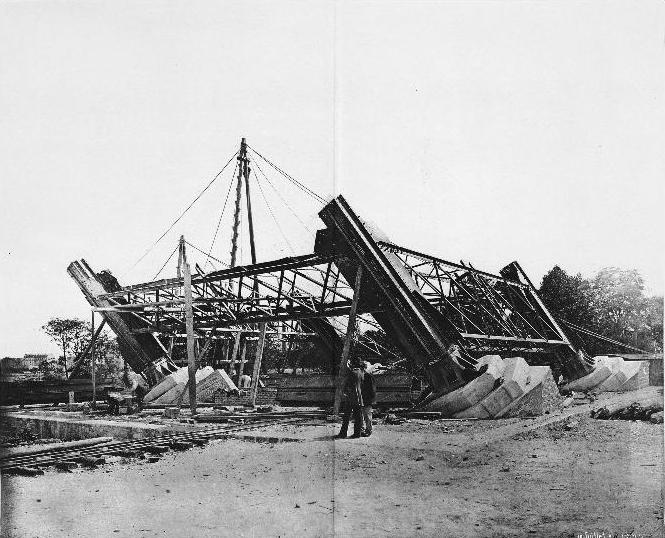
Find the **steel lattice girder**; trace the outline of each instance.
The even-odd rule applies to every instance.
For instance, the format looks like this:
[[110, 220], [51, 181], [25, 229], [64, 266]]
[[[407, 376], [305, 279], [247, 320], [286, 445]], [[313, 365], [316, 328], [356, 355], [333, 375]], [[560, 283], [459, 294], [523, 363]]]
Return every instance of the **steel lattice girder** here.
[[557, 328], [539, 313], [533, 290], [529, 285], [486, 272], [477, 270], [472, 267], [453, 263], [386, 242], [379, 242], [382, 248], [397, 255], [430, 303], [445, 315], [466, 340], [475, 341], [504, 342], [511, 347], [517, 344], [534, 347], [545, 345], [568, 345], [567, 341]]
[[[223, 328], [240, 326], [261, 321], [282, 321], [347, 315], [352, 299], [352, 290], [331, 259], [309, 255], [193, 276], [193, 304], [195, 308], [196, 329], [202, 334], [213, 327]], [[435, 258], [387, 243], [379, 243], [381, 248], [396, 253], [431, 304], [448, 317], [464, 339], [472, 341], [487, 341], [486, 349], [496, 349], [502, 342], [511, 349], [522, 344], [525, 349], [540, 348], [544, 345], [566, 345], [554, 328], [536, 311], [529, 285]], [[119, 291], [99, 296], [113, 305], [99, 310], [131, 313], [147, 324], [133, 332], [177, 332], [184, 326], [182, 279], [169, 279], [124, 287]], [[371, 308], [365, 303], [361, 309], [363, 313], [384, 311], [379, 307]]]
[[[213, 329], [231, 328], [264, 321], [271, 322], [331, 317], [348, 314], [353, 295], [353, 291], [341, 275], [334, 262], [336, 258], [313, 255], [306, 255], [192, 276], [192, 287], [195, 330], [201, 335]], [[183, 308], [185, 302], [183, 290], [183, 279], [177, 278], [124, 287], [117, 292], [105, 294], [101, 298], [110, 302], [112, 306], [96, 309], [102, 312], [125, 312], [141, 319], [146, 325], [140, 332], [156, 332], [170, 334], [181, 331], [184, 325]], [[362, 312], [369, 312], [368, 308], [362, 307]]]
[[[395, 340], [406, 354], [423, 368], [435, 390], [450, 390], [462, 383], [458, 366], [451, 361], [448, 350], [452, 344], [458, 345], [467, 361], [483, 353], [545, 352], [558, 356], [573, 378], [583, 375], [588, 368], [540, 299], [532, 285], [515, 262], [496, 275], [440, 259], [376, 239], [341, 196], [325, 206], [320, 215], [328, 229], [318, 231], [314, 254], [282, 259], [192, 276], [194, 327], [199, 336], [211, 336], [216, 330], [239, 329], [258, 322], [280, 323], [310, 320], [306, 327], [293, 325], [292, 330], [324, 330], [313, 322], [317, 319], [348, 315], [353, 298], [353, 289], [348, 283], [360, 263], [366, 269], [359, 300], [359, 312], [372, 315], [387, 334]], [[97, 311], [117, 314], [134, 319], [133, 333], [179, 335], [184, 332], [184, 304], [183, 279], [175, 278], [127, 286], [116, 291], [99, 295], [94, 305]]]
[[140, 333], [140, 329], [146, 327], [145, 321], [112, 310], [114, 302], [103, 298], [108, 289], [100, 279], [99, 274], [95, 273], [85, 261], [74, 261], [69, 265], [67, 271], [80, 288], [90, 305], [96, 308], [112, 308], [103, 317], [116, 334], [121, 348], [128, 351], [126, 358], [134, 371], [143, 374], [150, 384], [154, 384], [164, 376], [175, 370], [175, 366], [170, 360], [167, 353], [159, 339], [149, 332]]
[[[536, 290], [516, 262], [508, 265], [497, 275], [478, 270], [469, 265], [454, 263], [387, 242], [379, 241], [381, 248], [398, 256], [428, 300], [456, 329], [464, 340], [466, 351], [473, 354], [517, 352], [542, 353], [560, 357], [563, 369], [572, 375], [577, 376], [587, 373], [590, 362], [581, 360], [582, 354], [570, 341], [566, 334], [546, 308], [538, 296]], [[510, 274], [513, 278], [507, 278], [504, 273]]]

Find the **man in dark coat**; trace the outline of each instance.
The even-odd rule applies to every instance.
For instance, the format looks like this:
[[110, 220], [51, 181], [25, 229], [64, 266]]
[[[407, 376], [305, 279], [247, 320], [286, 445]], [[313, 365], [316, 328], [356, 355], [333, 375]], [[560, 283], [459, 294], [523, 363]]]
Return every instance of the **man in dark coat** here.
[[361, 435], [364, 437], [369, 437], [372, 433], [372, 424], [373, 406], [376, 402], [376, 384], [372, 372], [371, 364], [365, 360], [363, 363], [363, 376], [362, 391], [363, 405], [362, 409], [364, 425], [364, 429]]
[[354, 360], [349, 363], [350, 369], [346, 377], [344, 392], [344, 399], [343, 403], [344, 407], [343, 413], [341, 430], [337, 436], [339, 438], [346, 438], [351, 414], [353, 413], [354, 421], [354, 432], [351, 438], [358, 438], [362, 436], [363, 426], [362, 410], [363, 406], [362, 390], [363, 378], [364, 374], [359, 361]]

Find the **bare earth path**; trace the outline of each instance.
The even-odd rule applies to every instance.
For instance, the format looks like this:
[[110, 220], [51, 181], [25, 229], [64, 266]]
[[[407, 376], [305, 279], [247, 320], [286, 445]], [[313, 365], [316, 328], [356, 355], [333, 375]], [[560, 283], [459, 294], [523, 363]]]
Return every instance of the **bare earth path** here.
[[446, 439], [476, 438], [481, 431], [496, 427], [496, 423], [411, 422], [398, 426], [379, 425], [370, 439], [333, 441], [334, 426], [277, 427], [263, 435], [300, 438], [302, 442], [261, 443], [244, 440], [220, 441], [182, 453], [170, 453], [157, 463], [129, 462], [64, 475], [50, 470], [40, 478], [2, 477], [2, 535], [28, 537], [88, 536], [195, 537], [242, 536], [574, 536], [580, 533], [630, 533], [646, 536], [663, 536], [662, 498], [663, 443], [662, 426], [636, 422], [602, 421], [574, 417], [578, 424], [557, 423], [485, 445], [471, 444], [468, 451], [446, 445]]

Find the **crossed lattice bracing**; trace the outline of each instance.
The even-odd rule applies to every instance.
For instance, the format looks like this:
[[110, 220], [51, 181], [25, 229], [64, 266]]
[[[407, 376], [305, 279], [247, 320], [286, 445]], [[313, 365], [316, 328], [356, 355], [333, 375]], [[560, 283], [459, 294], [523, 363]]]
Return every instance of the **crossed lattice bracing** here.
[[[584, 373], [589, 367], [541, 301], [531, 283], [516, 262], [493, 274], [401, 247], [374, 236], [341, 196], [326, 204], [320, 215], [327, 227], [316, 240], [315, 253], [210, 272], [199, 271], [191, 277], [194, 334], [203, 339], [221, 338], [226, 331], [251, 331], [260, 323], [268, 323], [268, 332], [286, 334], [315, 334], [328, 342], [330, 350], [336, 350], [345, 331], [338, 323], [340, 317], [349, 315], [354, 301], [353, 275], [362, 267], [364, 271], [355, 307], [367, 326], [381, 327], [407, 358], [424, 371], [435, 391], [445, 391], [464, 382], [460, 369], [472, 367], [479, 355], [529, 353], [552, 357], [574, 377]], [[122, 287], [106, 286], [106, 293], [87, 295], [96, 310], [124, 320], [130, 333], [138, 337], [152, 335], [157, 341], [166, 337], [181, 337], [185, 332], [185, 298], [183, 278], [173, 278]], [[460, 352], [456, 361], [450, 347], [455, 346]]]
[[[195, 319], [195, 329], [201, 336], [212, 330], [237, 328], [260, 322], [291, 322], [309, 318], [332, 317], [347, 314], [353, 297], [353, 291], [340, 274], [332, 257], [328, 258], [316, 255], [300, 256], [192, 276], [193, 307]], [[128, 313], [143, 320], [147, 326], [139, 331], [169, 334], [184, 332], [183, 306], [185, 302], [182, 277], [123, 287], [118, 291], [101, 296], [113, 304], [112, 311]]]
[[544, 351], [554, 346], [568, 345], [557, 327], [541, 312], [533, 290], [529, 284], [478, 270], [469, 265], [457, 264], [386, 242], [378, 242], [383, 250], [396, 254], [427, 299], [454, 327], [464, 339], [469, 350], [488, 352], [507, 350], [514, 351]]
[[[312, 255], [193, 276], [192, 282], [195, 329], [201, 336], [213, 330], [231, 330], [262, 321], [287, 323], [309, 318], [324, 318], [347, 315], [353, 298], [353, 291], [335, 265], [334, 260]], [[427, 300], [451, 322], [472, 349], [485, 352], [507, 350], [542, 351], [551, 346], [566, 345], [553, 325], [539, 313], [529, 285], [412, 251], [387, 243], [381, 243], [381, 247], [398, 255]], [[176, 278], [123, 287], [120, 291], [100, 296], [115, 305], [111, 309], [140, 318], [147, 325], [134, 333], [149, 332], [168, 334], [184, 334], [183, 306], [184, 302], [182, 279]], [[382, 311], [361, 303], [360, 310], [365, 313]]]

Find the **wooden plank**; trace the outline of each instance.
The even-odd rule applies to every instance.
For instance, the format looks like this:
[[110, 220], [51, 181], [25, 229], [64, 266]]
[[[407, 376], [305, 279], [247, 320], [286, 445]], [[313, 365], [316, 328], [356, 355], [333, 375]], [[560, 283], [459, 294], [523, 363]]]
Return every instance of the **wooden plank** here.
[[235, 339], [232, 353], [229, 364], [229, 376], [232, 377], [238, 355], [241, 342], [241, 332], [239, 331], [235, 334]]
[[250, 402], [253, 407], [255, 405], [258, 389], [260, 369], [265, 342], [267, 324], [264, 322], [259, 324], [260, 334], [257, 346], [254, 364], [251, 387]]
[[240, 379], [244, 372], [246, 361], [247, 345], [247, 341], [245, 340], [244, 344], [242, 347], [241, 355], [241, 359], [239, 367], [238, 372], [236, 383], [239, 387], [240, 385]]
[[91, 314], [91, 344], [90, 342], [91, 350], [91, 370], [92, 392], [92, 408], [94, 409], [96, 406], [96, 374], [95, 345], [95, 321], [94, 310]]
[[186, 323], [187, 341], [186, 345], [187, 349], [189, 386], [190, 408], [192, 416], [196, 414], [196, 371], [195, 342], [193, 316], [192, 301], [191, 276], [189, 264], [185, 261], [183, 264], [184, 274], [184, 291], [186, 303], [185, 308]]

